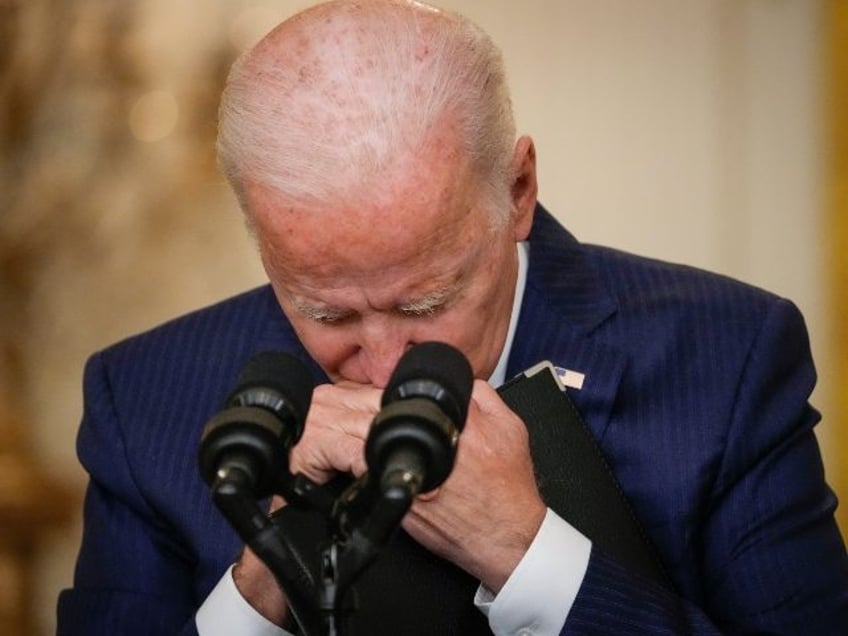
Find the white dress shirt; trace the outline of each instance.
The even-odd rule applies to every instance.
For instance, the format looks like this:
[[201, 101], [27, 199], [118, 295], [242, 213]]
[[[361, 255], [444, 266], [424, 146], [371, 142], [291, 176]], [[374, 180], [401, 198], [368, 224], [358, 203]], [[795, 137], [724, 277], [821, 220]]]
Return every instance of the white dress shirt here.
[[[581, 586], [589, 561], [592, 542], [548, 508], [545, 518], [528, 550], [497, 595], [479, 585], [474, 601], [475, 606], [487, 616], [492, 632], [498, 636], [541, 636], [559, 633]], [[196, 623], [200, 636], [229, 636], [236, 633], [245, 636], [287, 636], [288, 632], [270, 622], [252, 608], [240, 594], [234, 583], [231, 566], [196, 613]], [[526, 283], [529, 245], [523, 242], [517, 244], [519, 265], [511, 317], [507, 337], [496, 368], [489, 381], [492, 386], [498, 386], [505, 381], [507, 361], [511, 350]]]

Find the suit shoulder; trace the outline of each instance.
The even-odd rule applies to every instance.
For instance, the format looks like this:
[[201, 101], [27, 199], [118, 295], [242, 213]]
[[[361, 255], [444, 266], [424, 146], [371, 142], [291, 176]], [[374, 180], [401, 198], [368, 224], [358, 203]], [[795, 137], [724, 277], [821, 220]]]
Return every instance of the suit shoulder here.
[[153, 429], [174, 427], [193, 431], [201, 425], [227, 393], [246, 359], [258, 350], [295, 348], [294, 337], [270, 287], [264, 286], [177, 317], [149, 330], [127, 338], [91, 356], [86, 364], [84, 383], [87, 409], [108, 408], [110, 413], [120, 419], [128, 447], [143, 449]]
[[775, 304], [788, 302], [774, 293], [728, 276], [696, 267], [637, 255], [609, 247], [593, 245], [582, 245], [587, 256], [618, 302], [621, 309], [660, 311], [671, 306], [682, 310], [713, 311], [732, 310], [731, 313], [739, 318], [747, 317], [751, 319], [762, 318]]
[[530, 237], [532, 280], [553, 297], [566, 299], [560, 308], [573, 320], [575, 316], [574, 306], [581, 308], [577, 313], [578, 319], [586, 313], [586, 307], [595, 307], [594, 320], [598, 313], [661, 324], [663, 319], [678, 323], [694, 316], [713, 315], [720, 323], [725, 320], [752, 325], [762, 320], [775, 306], [791, 304], [772, 293], [727, 276], [688, 265], [678, 264], [634, 254], [616, 248], [580, 242], [543, 208], [537, 211]]

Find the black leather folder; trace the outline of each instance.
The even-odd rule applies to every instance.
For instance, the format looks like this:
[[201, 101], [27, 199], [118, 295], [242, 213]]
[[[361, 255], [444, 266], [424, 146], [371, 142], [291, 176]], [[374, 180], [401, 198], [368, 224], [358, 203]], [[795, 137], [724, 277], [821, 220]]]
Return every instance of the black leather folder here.
[[523, 419], [529, 431], [531, 452], [540, 492], [546, 504], [599, 547], [629, 568], [658, 583], [669, 586], [668, 579], [651, 543], [643, 531], [598, 445], [568, 395], [568, 389], [562, 386], [551, 363], [543, 362], [504, 384], [498, 391], [505, 403]]

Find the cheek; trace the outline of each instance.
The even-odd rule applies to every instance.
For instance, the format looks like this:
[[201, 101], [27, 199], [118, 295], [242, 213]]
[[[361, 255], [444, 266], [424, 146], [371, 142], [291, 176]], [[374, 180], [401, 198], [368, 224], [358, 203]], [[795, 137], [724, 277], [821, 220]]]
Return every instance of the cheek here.
[[276, 297], [281, 308], [288, 319], [299, 339], [311, 356], [328, 375], [336, 376], [340, 366], [356, 352], [355, 338], [344, 329], [332, 328], [316, 323], [301, 316], [288, 305], [285, 300], [286, 296], [275, 288]]
[[482, 361], [481, 352], [483, 346], [489, 339], [486, 335], [488, 321], [485, 309], [477, 307], [465, 307], [460, 310], [452, 311], [448, 314], [440, 316], [422, 327], [417, 335], [416, 342], [435, 340], [445, 342], [454, 346], [463, 352], [469, 359], [475, 373], [480, 369]]
[[332, 328], [307, 322], [293, 322], [292, 324], [301, 342], [310, 354], [330, 376], [337, 376], [339, 368], [356, 353], [357, 349], [355, 338], [343, 329]]
[[441, 326], [442, 339], [458, 347], [468, 357], [477, 378], [487, 379], [494, 369], [501, 351], [511, 315], [512, 295], [501, 293], [496, 285], [490, 284], [481, 286], [469, 290], [468, 295], [458, 309], [450, 314]]

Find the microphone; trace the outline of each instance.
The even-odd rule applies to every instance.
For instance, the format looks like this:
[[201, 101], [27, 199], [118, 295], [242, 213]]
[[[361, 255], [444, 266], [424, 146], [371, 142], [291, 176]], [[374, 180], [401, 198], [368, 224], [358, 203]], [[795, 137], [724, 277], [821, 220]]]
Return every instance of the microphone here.
[[370, 475], [375, 478], [381, 492], [390, 496], [392, 491], [410, 497], [433, 490], [447, 478], [453, 467], [459, 434], [465, 423], [473, 382], [473, 374], [468, 360], [455, 348], [442, 342], [427, 342], [413, 346], [402, 356], [383, 393], [380, 413], [376, 416], [366, 441], [365, 455]]
[[252, 356], [241, 370], [235, 387], [227, 399], [225, 408], [210, 419], [204, 427], [199, 452], [200, 475], [210, 486], [217, 480], [234, 479], [244, 483], [256, 498], [270, 496], [288, 467], [288, 452], [302, 434], [314, 387], [314, 381], [308, 368], [298, 359], [291, 355], [275, 351], [265, 351]]

